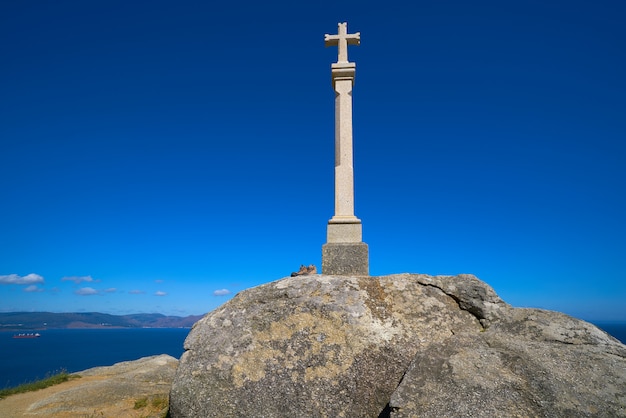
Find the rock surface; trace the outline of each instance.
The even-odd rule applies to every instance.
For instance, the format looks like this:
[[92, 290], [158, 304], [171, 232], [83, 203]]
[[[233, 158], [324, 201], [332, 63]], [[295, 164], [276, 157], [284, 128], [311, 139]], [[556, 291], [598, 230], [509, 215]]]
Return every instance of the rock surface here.
[[593, 325], [558, 313], [532, 309], [515, 309], [503, 302], [490, 287], [471, 275], [435, 276], [402, 274], [378, 277], [347, 277], [316, 275], [284, 279], [244, 291], [196, 323], [185, 343], [186, 351], [180, 361], [170, 396], [171, 417], [443, 417], [557, 417], [626, 416], [626, 347]]
[[0, 401], [0, 416], [4, 418], [33, 416], [67, 418], [74, 417], [163, 417], [167, 412], [168, 395], [177, 365], [178, 360], [168, 355], [160, 355], [132, 361], [119, 363], [112, 366], [94, 368], [76, 373], [80, 378], [76, 379], [38, 391], [10, 396]]

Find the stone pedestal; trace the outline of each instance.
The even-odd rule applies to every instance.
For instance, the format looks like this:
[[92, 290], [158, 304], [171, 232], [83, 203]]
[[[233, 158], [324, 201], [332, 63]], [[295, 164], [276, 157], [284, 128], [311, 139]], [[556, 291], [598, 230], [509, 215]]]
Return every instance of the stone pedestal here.
[[368, 245], [362, 242], [355, 242], [353, 243], [327, 243], [322, 246], [322, 273], [327, 275], [369, 276], [368, 253]]

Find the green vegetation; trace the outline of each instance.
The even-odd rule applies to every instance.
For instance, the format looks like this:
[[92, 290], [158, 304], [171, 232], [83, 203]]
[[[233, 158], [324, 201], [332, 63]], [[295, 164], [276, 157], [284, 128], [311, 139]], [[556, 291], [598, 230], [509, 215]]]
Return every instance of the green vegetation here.
[[64, 369], [58, 373], [49, 376], [41, 380], [20, 385], [16, 387], [4, 389], [0, 389], [0, 399], [6, 398], [7, 396], [34, 391], [42, 389], [68, 381], [73, 379], [80, 378], [78, 375], [68, 374]]
[[149, 402], [153, 413], [155, 412], [162, 411], [162, 417], [165, 418], [169, 417], [169, 399], [165, 396], [157, 396], [152, 398], [150, 401], [148, 397], [143, 397], [136, 400], [134, 405], [134, 409], [136, 410], [144, 408], [148, 406]]
[[159, 396], [158, 396], [151, 400], [152, 407], [159, 410], [167, 408], [169, 405], [169, 401], [167, 397]]
[[147, 397], [144, 397], [136, 400], [134, 405], [134, 409], [140, 409], [146, 407], [148, 403], [148, 401]]

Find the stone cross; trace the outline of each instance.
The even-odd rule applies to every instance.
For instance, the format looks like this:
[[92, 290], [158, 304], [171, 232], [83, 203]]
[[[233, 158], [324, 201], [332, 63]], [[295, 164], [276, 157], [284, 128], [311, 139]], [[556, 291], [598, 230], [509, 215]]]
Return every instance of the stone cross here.
[[325, 46], [338, 46], [338, 62], [331, 64], [332, 85], [335, 91], [335, 214], [328, 223], [327, 234], [327, 241], [322, 250], [322, 274], [367, 276], [369, 273], [367, 244], [362, 242], [362, 222], [354, 214], [353, 146], [352, 123], [352, 90], [354, 83], [356, 64], [348, 61], [347, 52], [348, 45], [360, 45], [360, 33], [352, 34], [347, 34], [347, 23], [338, 23], [338, 35], [325, 35]]
[[347, 34], [347, 23], [338, 23], [338, 35], [333, 35], [325, 34], [325, 46], [338, 46], [338, 63], [348, 63], [348, 45], [360, 45], [360, 32], [353, 34]]

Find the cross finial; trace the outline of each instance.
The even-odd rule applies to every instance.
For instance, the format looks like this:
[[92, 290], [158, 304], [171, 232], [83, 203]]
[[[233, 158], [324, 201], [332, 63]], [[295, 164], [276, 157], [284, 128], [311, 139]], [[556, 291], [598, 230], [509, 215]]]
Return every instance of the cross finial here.
[[348, 63], [348, 45], [360, 45], [360, 32], [353, 34], [347, 34], [347, 22], [338, 24], [338, 35], [333, 35], [325, 34], [325, 47], [338, 45], [338, 63]]

